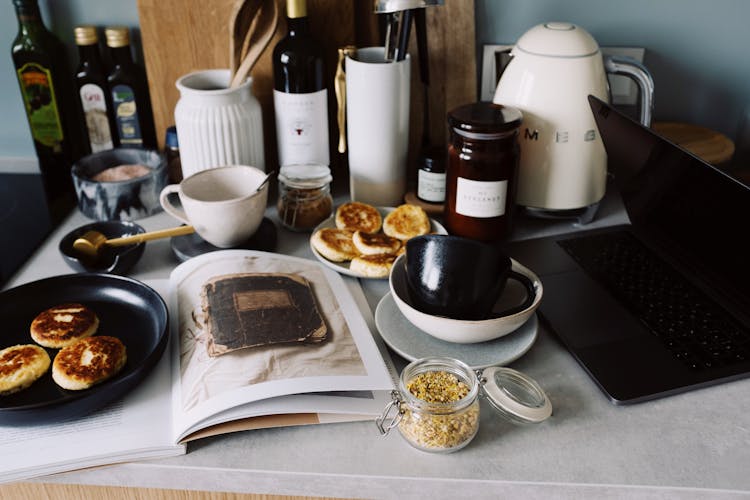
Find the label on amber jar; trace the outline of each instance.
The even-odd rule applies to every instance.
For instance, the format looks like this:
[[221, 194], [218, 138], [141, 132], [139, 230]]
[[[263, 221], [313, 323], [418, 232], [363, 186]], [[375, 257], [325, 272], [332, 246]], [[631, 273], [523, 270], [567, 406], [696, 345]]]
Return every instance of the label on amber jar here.
[[446, 173], [441, 173], [429, 172], [421, 168], [418, 172], [418, 185], [417, 196], [421, 199], [429, 202], [440, 203], [444, 202], [445, 198], [445, 193]]
[[496, 181], [479, 181], [458, 177], [456, 189], [456, 205], [455, 212], [464, 216], [480, 218], [488, 218], [501, 216], [505, 214], [508, 180]]

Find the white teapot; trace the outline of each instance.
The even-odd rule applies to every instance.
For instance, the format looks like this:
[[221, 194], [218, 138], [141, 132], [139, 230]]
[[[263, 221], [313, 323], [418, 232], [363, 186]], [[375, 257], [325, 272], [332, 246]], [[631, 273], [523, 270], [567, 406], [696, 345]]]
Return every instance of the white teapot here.
[[587, 31], [571, 23], [550, 22], [534, 26], [520, 38], [511, 52], [511, 59], [498, 82], [493, 102], [518, 108], [524, 113], [519, 138], [521, 150], [516, 204], [526, 207], [528, 213], [544, 217], [575, 215], [584, 223], [592, 219], [606, 189], [607, 158], [587, 98], [589, 93], [609, 103], [609, 88], [606, 73], [623, 74], [634, 79], [639, 86], [641, 98], [641, 120], [646, 126], [650, 126], [653, 96], [653, 82], [647, 70], [635, 60], [602, 56], [598, 44]]

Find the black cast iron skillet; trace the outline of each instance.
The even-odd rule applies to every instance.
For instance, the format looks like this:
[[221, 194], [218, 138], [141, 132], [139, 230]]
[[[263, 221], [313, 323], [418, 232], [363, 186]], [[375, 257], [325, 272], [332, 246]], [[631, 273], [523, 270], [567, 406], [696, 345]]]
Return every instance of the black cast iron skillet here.
[[[64, 303], [77, 302], [87, 305], [98, 315], [100, 322], [97, 334], [117, 337], [126, 345], [127, 361], [123, 369], [113, 378], [86, 390], [71, 391], [60, 388], [52, 379], [51, 369], [31, 386], [17, 393], [0, 397], [0, 425], [19, 425], [58, 422], [83, 416], [120, 398], [132, 389], [147, 375], [164, 353], [168, 338], [168, 309], [162, 297], [153, 289], [134, 279], [115, 275], [82, 273], [52, 277], [32, 282], [0, 292], [0, 349], [18, 344], [33, 344], [29, 331], [30, 323], [38, 313], [50, 307]], [[58, 349], [46, 349], [53, 360]]]

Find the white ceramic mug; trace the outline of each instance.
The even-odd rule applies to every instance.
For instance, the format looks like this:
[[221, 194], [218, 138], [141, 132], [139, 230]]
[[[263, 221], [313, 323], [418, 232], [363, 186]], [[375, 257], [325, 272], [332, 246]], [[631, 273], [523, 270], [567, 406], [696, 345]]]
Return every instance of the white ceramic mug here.
[[185, 177], [206, 169], [222, 165], [253, 165], [265, 170], [262, 115], [260, 103], [252, 93], [252, 79], [250, 78], [235, 88], [227, 88], [230, 76], [229, 69], [213, 69], [190, 73], [178, 79], [176, 85], [180, 92], [180, 98], [175, 106], [174, 117], [180, 144], [181, 167]]
[[[230, 248], [245, 242], [256, 232], [262, 221], [266, 209], [268, 193], [268, 182], [258, 191], [260, 185], [266, 177], [264, 171], [251, 166], [233, 165], [203, 170], [184, 179], [178, 184], [167, 185], [160, 193], [160, 202], [165, 211], [179, 220], [193, 226], [198, 234], [209, 243], [221, 248]], [[178, 194], [181, 207], [172, 204], [169, 198], [174, 193]]]
[[410, 72], [410, 59], [408, 55], [403, 61], [385, 63], [383, 46], [357, 49], [355, 58], [348, 56], [345, 61], [346, 75], [346, 97], [347, 143], [350, 177], [350, 195], [353, 200], [380, 206], [396, 206], [401, 204], [406, 190], [407, 159], [409, 139]]

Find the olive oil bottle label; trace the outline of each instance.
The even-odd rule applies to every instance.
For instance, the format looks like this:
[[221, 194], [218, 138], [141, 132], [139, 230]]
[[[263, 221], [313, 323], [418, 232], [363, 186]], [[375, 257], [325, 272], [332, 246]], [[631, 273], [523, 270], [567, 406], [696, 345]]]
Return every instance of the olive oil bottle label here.
[[52, 148], [54, 152], [61, 152], [64, 135], [58, 107], [54, 97], [54, 88], [51, 76], [50, 70], [34, 62], [30, 62], [23, 65], [17, 72], [28, 117], [34, 140], [43, 145]]
[[456, 213], [469, 217], [484, 218], [488, 218], [501, 216], [505, 214], [508, 180], [496, 181], [477, 181], [460, 177], [457, 179], [456, 194]]
[[82, 85], [79, 92], [87, 129], [89, 142], [92, 153], [112, 149], [113, 145], [112, 135], [107, 114], [107, 109], [104, 90], [100, 86], [90, 83]]
[[319, 164], [330, 165], [328, 121], [327, 91], [324, 89], [319, 91], [310, 93], [287, 93], [274, 90], [273, 95], [275, 112], [279, 159], [279, 165], [300, 164]]
[[113, 86], [112, 93], [113, 105], [117, 127], [117, 130], [121, 145], [130, 146], [142, 146], [143, 141], [138, 116], [138, 112], [135, 99], [135, 94], [132, 88], [126, 85], [121, 84]]

